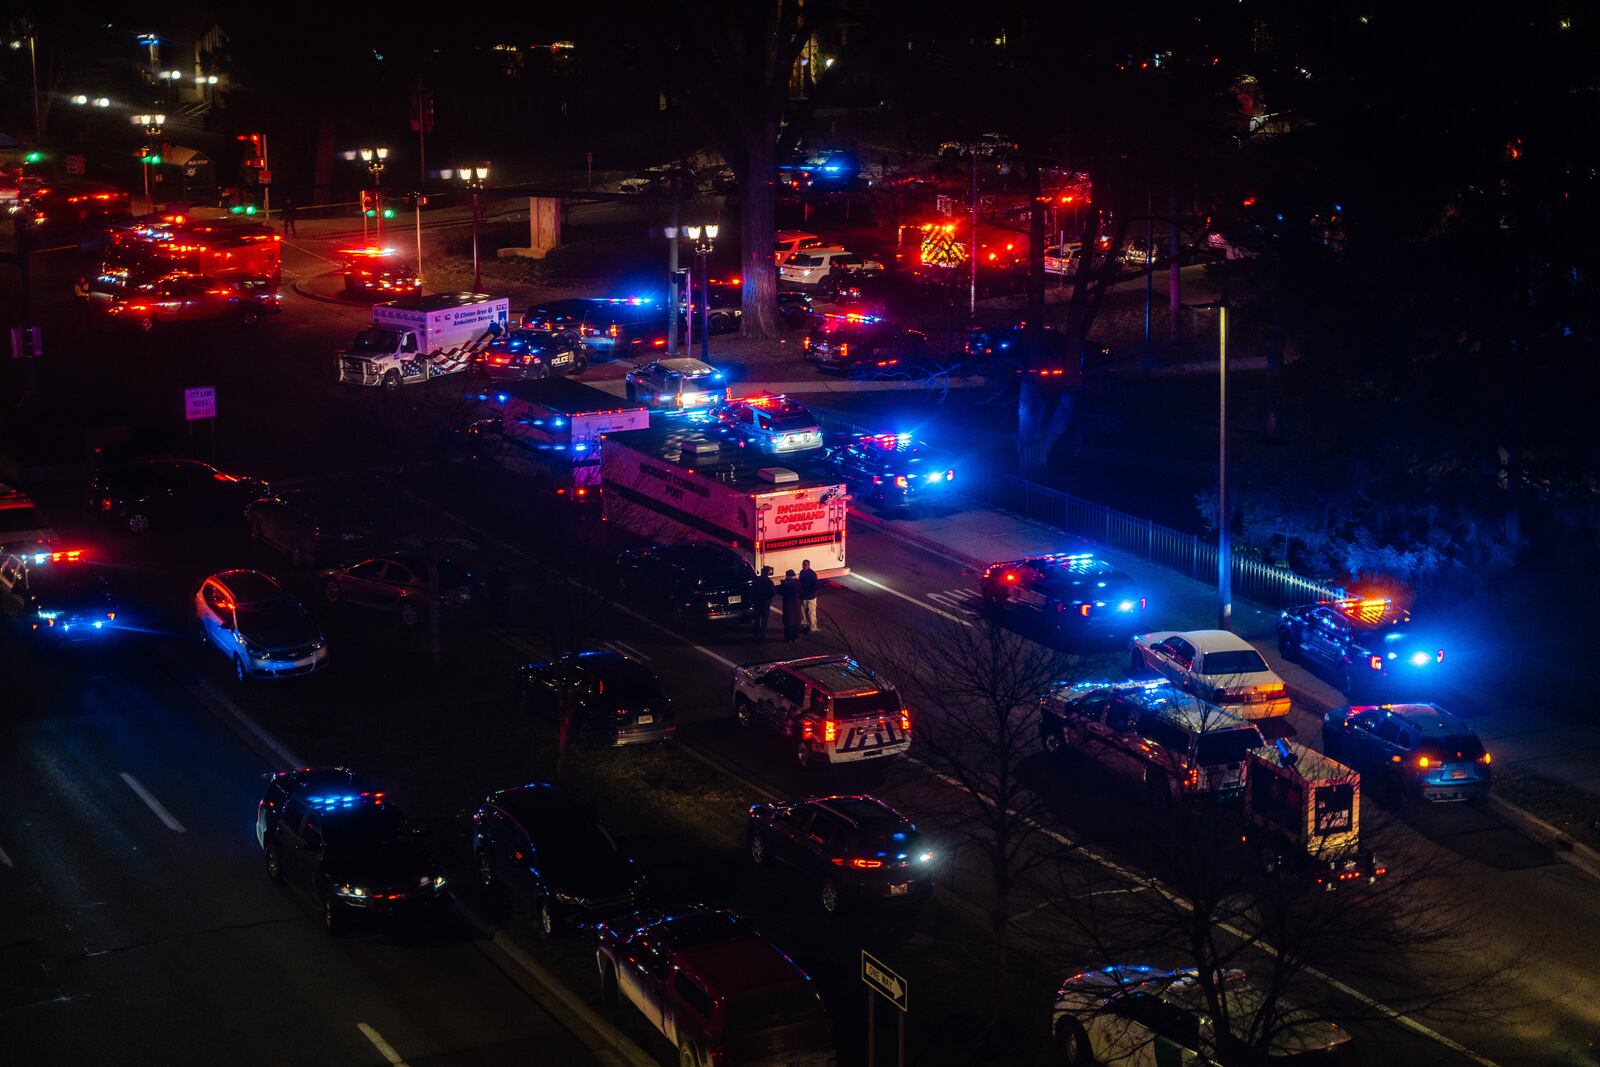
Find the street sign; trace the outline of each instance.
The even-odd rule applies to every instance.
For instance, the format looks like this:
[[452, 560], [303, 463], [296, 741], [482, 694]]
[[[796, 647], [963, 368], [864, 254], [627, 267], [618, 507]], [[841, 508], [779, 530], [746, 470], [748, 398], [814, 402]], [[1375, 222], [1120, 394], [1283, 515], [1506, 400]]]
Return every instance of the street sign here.
[[85, 167], [86, 157], [81, 154], [67, 154], [65, 158], [66, 173], [70, 175], [83, 175], [85, 172]]
[[909, 988], [907, 981], [864, 950], [862, 950], [862, 981], [872, 989], [890, 1001], [902, 1012], [908, 1011]]
[[185, 416], [187, 422], [216, 418], [216, 400], [214, 387], [197, 387], [184, 389]]
[[270, 185], [272, 180], [271, 169], [262, 168], [258, 173], [258, 183], [261, 185]]
[[33, 359], [42, 357], [42, 328], [37, 326], [13, 327], [11, 331], [11, 353], [13, 359]]

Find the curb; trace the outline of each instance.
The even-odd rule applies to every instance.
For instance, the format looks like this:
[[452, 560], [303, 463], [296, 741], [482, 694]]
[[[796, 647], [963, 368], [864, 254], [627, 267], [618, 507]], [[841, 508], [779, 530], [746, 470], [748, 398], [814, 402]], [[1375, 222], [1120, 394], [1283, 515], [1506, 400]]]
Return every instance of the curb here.
[[1524, 834], [1547, 845], [1559, 856], [1591, 877], [1600, 879], [1600, 851], [1573, 839], [1570, 835], [1528, 811], [1492, 793], [1488, 796], [1488, 806], [1520, 829]]
[[888, 520], [868, 513], [863, 509], [852, 506], [849, 511], [849, 517], [903, 542], [957, 563], [961, 566], [981, 572], [991, 561], [986, 561], [960, 553], [933, 538], [902, 529]]
[[[502, 931], [498, 931], [461, 901], [452, 898], [451, 909], [523, 971], [530, 980], [528, 985], [518, 982], [558, 1023], [574, 1035], [607, 1066], [660, 1067], [660, 1063], [587, 1004], [577, 993], [539, 963]], [[270, 766], [282, 761], [283, 767], [303, 767], [307, 764], [203, 677], [183, 687]], [[481, 941], [474, 946], [488, 954]]]

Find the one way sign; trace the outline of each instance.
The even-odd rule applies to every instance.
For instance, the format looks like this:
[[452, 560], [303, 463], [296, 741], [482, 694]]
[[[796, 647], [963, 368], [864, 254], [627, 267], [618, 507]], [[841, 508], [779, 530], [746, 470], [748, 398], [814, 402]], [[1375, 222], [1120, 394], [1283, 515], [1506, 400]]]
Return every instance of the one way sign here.
[[886, 998], [904, 1013], [908, 1010], [908, 1002], [909, 990], [907, 982], [881, 962], [863, 950], [862, 955], [862, 978], [863, 982]]

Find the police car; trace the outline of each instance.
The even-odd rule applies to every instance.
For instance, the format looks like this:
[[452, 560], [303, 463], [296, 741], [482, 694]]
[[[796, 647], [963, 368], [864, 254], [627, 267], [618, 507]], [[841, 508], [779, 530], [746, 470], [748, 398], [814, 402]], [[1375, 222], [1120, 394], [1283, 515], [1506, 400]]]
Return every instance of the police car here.
[[1143, 620], [1149, 601], [1131, 578], [1092, 553], [1052, 553], [993, 564], [983, 571], [980, 582], [982, 597], [989, 609], [1035, 620], [1059, 632], [1109, 636], [1126, 636], [1136, 632]]
[[773, 732], [793, 747], [801, 767], [841, 764], [901, 755], [911, 747], [911, 719], [893, 685], [847, 655], [822, 655], [786, 661], [750, 663], [735, 668], [732, 681], [734, 714], [740, 726]]
[[1352, 696], [1385, 683], [1424, 682], [1443, 668], [1445, 648], [1414, 628], [1409, 611], [1397, 607], [1389, 597], [1365, 597], [1322, 601], [1284, 610], [1277, 624], [1279, 650], [1286, 660], [1302, 660], [1331, 674], [1346, 694]]
[[1136, 635], [1131, 644], [1130, 667], [1135, 671], [1153, 669], [1184, 690], [1251, 720], [1287, 715], [1291, 704], [1284, 682], [1267, 664], [1259, 652], [1236, 634], [1221, 630], [1199, 630], [1186, 632], [1160, 631]]
[[0, 482], [0, 547], [44, 546], [55, 542], [55, 536], [46, 519], [26, 493]]
[[750, 443], [763, 452], [781, 454], [820, 448], [823, 443], [822, 430], [818, 419], [804, 406], [780, 394], [768, 394], [727, 400], [713, 409], [712, 414], [715, 419], [747, 439]]
[[659, 359], [629, 372], [624, 382], [628, 401], [643, 403], [652, 409], [672, 411], [705, 408], [727, 397], [727, 390], [724, 375], [714, 367], [698, 359], [685, 357]]
[[827, 468], [850, 487], [853, 499], [875, 502], [881, 508], [902, 508], [948, 498], [955, 480], [955, 471], [947, 459], [906, 434], [880, 434], [876, 435], [853, 435], [826, 449]]
[[49, 548], [35, 551], [11, 551], [0, 557], [0, 612], [38, 637], [68, 641], [91, 638], [115, 627], [119, 609], [104, 578], [87, 565], [82, 550]]

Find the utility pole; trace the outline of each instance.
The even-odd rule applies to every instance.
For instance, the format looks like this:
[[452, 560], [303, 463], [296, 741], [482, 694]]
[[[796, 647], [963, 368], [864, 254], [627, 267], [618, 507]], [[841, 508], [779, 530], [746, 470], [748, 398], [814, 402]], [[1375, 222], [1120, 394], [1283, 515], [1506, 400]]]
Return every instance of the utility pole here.
[[1144, 343], [1146, 351], [1150, 348], [1152, 319], [1154, 243], [1153, 230], [1153, 192], [1147, 191], [1147, 232], [1146, 251], [1147, 255], [1146, 272], [1144, 330]]
[[1180, 259], [1181, 255], [1178, 193], [1175, 183], [1170, 183], [1169, 188], [1168, 220], [1170, 228], [1169, 251], [1170, 255], [1169, 270], [1169, 310], [1171, 317], [1169, 328], [1171, 341], [1180, 340], [1182, 331]]
[[1227, 483], [1227, 303], [1225, 297], [1218, 302], [1219, 329], [1219, 432], [1218, 521], [1218, 587], [1219, 629], [1231, 630], [1232, 599], [1231, 594], [1231, 554]]
[[680, 194], [680, 181], [675, 174], [670, 185], [671, 196], [670, 219], [666, 232], [669, 241], [668, 255], [669, 289], [668, 353], [675, 356], [678, 351], [679, 332], [678, 311], [680, 305], [679, 272]]
[[[270, 165], [267, 146], [267, 136], [263, 129], [261, 136], [261, 169], [270, 175]], [[260, 185], [263, 199], [263, 217], [270, 219], [270, 182]]]
[[970, 277], [969, 284], [969, 320], [976, 320], [978, 245], [977, 227], [978, 223], [978, 174], [977, 151], [975, 145], [968, 145], [971, 162], [970, 217], [969, 262]]

